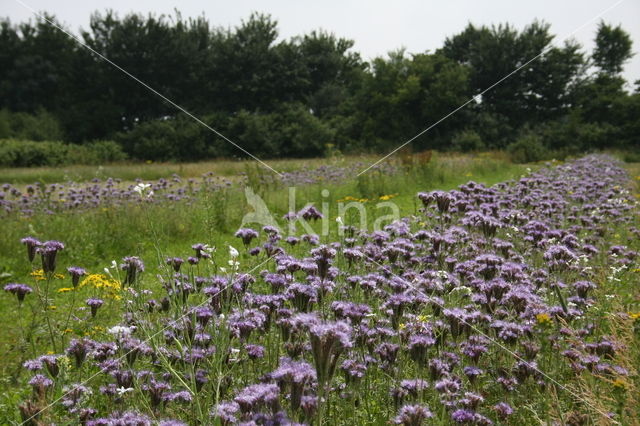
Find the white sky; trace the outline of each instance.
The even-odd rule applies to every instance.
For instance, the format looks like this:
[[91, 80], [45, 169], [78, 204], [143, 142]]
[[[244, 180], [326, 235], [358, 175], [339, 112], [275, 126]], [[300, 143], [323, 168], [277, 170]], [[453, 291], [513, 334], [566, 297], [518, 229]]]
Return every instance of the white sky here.
[[315, 29], [322, 29], [355, 41], [354, 49], [362, 54], [364, 59], [370, 59], [401, 47], [412, 53], [432, 51], [441, 46], [446, 37], [461, 32], [468, 22], [488, 25], [508, 22], [520, 29], [537, 18], [551, 24], [551, 32], [556, 35], [556, 41], [562, 41], [571, 35], [590, 53], [599, 19], [593, 19], [607, 9], [615, 6], [601, 16], [605, 22], [622, 26], [633, 37], [635, 57], [626, 65], [624, 76], [631, 84], [640, 77], [640, 0], [538, 0], [534, 1], [512, 0], [444, 0], [440, 1], [418, 0], [373, 0], [369, 1], [339, 0], [308, 1], [302, 0], [275, 0], [269, 1], [247, 0], [207, 0], [203, 1], [181, 0], [58, 0], [0, 0], [0, 16], [8, 17], [15, 23], [27, 20], [33, 15], [21, 2], [36, 10], [53, 13], [57, 18], [75, 32], [81, 27], [87, 28], [90, 14], [95, 11], [115, 10], [121, 16], [129, 12], [171, 14], [177, 8], [185, 18], [203, 14], [213, 26], [235, 27], [253, 11], [271, 14], [279, 23], [280, 37], [285, 38], [310, 32]]

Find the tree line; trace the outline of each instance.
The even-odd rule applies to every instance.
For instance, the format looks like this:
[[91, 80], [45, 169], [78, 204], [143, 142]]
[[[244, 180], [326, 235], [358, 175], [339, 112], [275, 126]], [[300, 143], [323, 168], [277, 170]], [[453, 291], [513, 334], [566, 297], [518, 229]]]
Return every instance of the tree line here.
[[[550, 45], [554, 38], [547, 23], [535, 21], [520, 31], [510, 25], [480, 26], [469, 24], [461, 33], [450, 36], [436, 52], [410, 53], [400, 49], [366, 62], [353, 48], [353, 41], [319, 30], [285, 40], [279, 39], [277, 22], [269, 16], [255, 13], [233, 29], [214, 28], [204, 17], [191, 18], [130, 14], [121, 18], [113, 12], [93, 13], [88, 29], [80, 32], [81, 41], [254, 154], [263, 157], [311, 157], [331, 152], [388, 152], [470, 100], [469, 104], [411, 143], [415, 150], [432, 149], [480, 150], [485, 149], [509, 149], [526, 161], [550, 154], [559, 155], [594, 149], [615, 148], [631, 150], [638, 147], [640, 119], [640, 81], [631, 90], [621, 74], [625, 63], [632, 55], [632, 40], [621, 27], [600, 23], [595, 36], [596, 47], [589, 55], [574, 40]], [[217, 157], [243, 157], [243, 153], [42, 19], [15, 24], [4, 18], [0, 23], [0, 138], [36, 141], [56, 140], [85, 145], [105, 140], [115, 141], [130, 158], [148, 160], [192, 160]], [[498, 81], [519, 67], [523, 68], [493, 87]], [[59, 24], [54, 16], [46, 15], [46, 19]]]

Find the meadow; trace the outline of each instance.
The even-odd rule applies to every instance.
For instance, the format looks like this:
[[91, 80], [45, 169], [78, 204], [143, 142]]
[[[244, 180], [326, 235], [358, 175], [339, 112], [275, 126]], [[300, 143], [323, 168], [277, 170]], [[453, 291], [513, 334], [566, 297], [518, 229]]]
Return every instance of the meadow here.
[[[0, 336], [0, 423], [5, 424], [169, 425], [190, 424], [539, 424], [635, 424], [640, 417], [638, 383], [640, 315], [639, 273], [638, 164], [623, 164], [609, 156], [596, 155], [564, 162], [516, 165], [499, 153], [434, 155], [406, 155], [356, 176], [375, 159], [363, 156], [267, 162], [283, 174], [282, 178], [253, 162], [226, 161], [186, 164], [157, 164], [0, 170], [0, 203], [4, 235], [0, 242], [0, 317], [5, 325]], [[261, 199], [275, 220], [272, 225], [241, 222], [253, 209], [246, 188]]]

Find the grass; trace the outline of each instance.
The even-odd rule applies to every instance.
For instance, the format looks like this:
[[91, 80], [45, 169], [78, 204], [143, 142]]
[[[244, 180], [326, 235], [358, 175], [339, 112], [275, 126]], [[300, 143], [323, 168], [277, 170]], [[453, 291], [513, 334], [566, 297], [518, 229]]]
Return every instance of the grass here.
[[[171, 177], [174, 173], [184, 178], [200, 177], [205, 173], [212, 172], [216, 175], [232, 177], [246, 171], [247, 167], [257, 166], [271, 173], [267, 167], [254, 161], [242, 160], [220, 159], [216, 160], [188, 163], [159, 162], [133, 163], [124, 162], [99, 166], [77, 165], [58, 167], [0, 168], [0, 182], [6, 182], [14, 184], [26, 184], [36, 182], [46, 183], [85, 182], [93, 179], [119, 178], [125, 181], [132, 181], [138, 178], [145, 180], [154, 180]], [[302, 167], [317, 167], [331, 161], [335, 163], [350, 163], [361, 161], [366, 164], [374, 163], [378, 158], [374, 156], [349, 156], [331, 160], [324, 158], [302, 159], [285, 159], [265, 160], [265, 164], [280, 172], [284, 172], [298, 169]]]
[[[226, 258], [226, 245], [241, 245], [233, 234], [240, 225], [242, 216], [250, 210], [241, 187], [233, 186], [228, 190], [202, 194], [192, 204], [176, 203], [146, 204], [115, 208], [109, 207], [50, 215], [39, 213], [29, 217], [11, 216], [3, 218], [3, 237], [0, 241], [0, 282], [33, 282], [32, 267], [27, 261], [18, 240], [29, 234], [43, 240], [56, 239], [64, 241], [67, 247], [61, 254], [59, 271], [71, 265], [83, 266], [93, 273], [100, 273], [114, 261], [130, 255], [140, 256], [147, 265], [143, 285], [153, 289], [158, 289], [156, 275], [165, 272], [160, 265], [166, 256], [185, 256], [193, 243], [203, 242], [217, 247], [220, 263]], [[296, 210], [312, 202], [330, 218], [328, 225], [318, 222], [313, 225], [319, 235], [325, 225], [330, 231], [323, 237], [323, 243], [338, 239], [336, 219], [341, 205], [353, 204], [342, 219], [348, 224], [358, 224], [358, 211], [367, 213], [369, 230], [375, 219], [389, 212], [389, 207], [380, 207], [381, 202], [392, 201], [401, 216], [414, 215], [418, 208], [416, 193], [435, 189], [450, 190], [470, 180], [490, 185], [519, 177], [538, 165], [516, 165], [495, 154], [467, 155], [438, 154], [427, 164], [401, 167], [401, 172], [392, 176], [373, 171], [337, 184], [316, 184], [296, 187]], [[149, 181], [177, 173], [183, 177], [195, 177], [211, 171], [218, 175], [233, 177], [245, 172], [276, 218], [289, 212], [289, 190], [261, 179], [270, 173], [252, 163], [228, 161], [181, 164], [114, 165], [98, 169], [85, 167], [0, 170], [0, 180], [14, 183], [79, 181], [98, 178], [116, 177], [129, 181], [139, 177]], [[15, 406], [29, 395], [24, 386], [25, 375], [18, 365], [36, 355], [18, 344], [21, 337], [16, 327], [6, 327], [0, 337], [0, 377], [0, 420], [15, 418]], [[617, 355], [632, 372], [640, 363], [640, 350], [630, 324], [611, 322], [607, 315], [638, 303], [640, 295], [633, 281], [628, 279], [623, 288], [599, 288], [603, 295], [612, 292], [626, 295], [601, 307], [603, 326], [628, 345]], [[117, 301], [111, 300], [98, 317], [68, 331], [68, 338], [87, 335], [97, 338], [104, 335], [104, 327], [117, 320], [121, 307]], [[52, 280], [56, 310], [62, 313], [86, 298], [98, 294], [95, 288], [85, 287], [72, 296], [68, 293], [55, 293], [56, 289], [69, 287], [68, 277]], [[15, 310], [15, 300], [0, 296], [0, 320], [4, 323], [20, 322], [24, 331], [38, 327], [25, 319], [30, 315]], [[586, 380], [571, 385], [575, 393], [590, 401], [612, 397], [600, 383]], [[293, 170], [325, 164], [327, 159], [269, 161], [278, 170]], [[333, 164], [346, 165], [371, 162], [370, 157], [347, 157], [333, 160]], [[637, 392], [627, 392], [622, 407], [631, 407], [638, 403]], [[46, 334], [36, 335], [35, 347], [47, 347]], [[619, 230], [610, 237], [626, 244], [629, 236]], [[632, 176], [640, 176], [640, 163], [627, 165]], [[552, 413], [554, 403], [547, 409], [553, 419], [561, 415]], [[388, 407], [373, 407], [374, 411], [388, 411]], [[252, 260], [245, 256], [241, 262], [248, 264]], [[533, 413], [531, 419], [541, 413]]]

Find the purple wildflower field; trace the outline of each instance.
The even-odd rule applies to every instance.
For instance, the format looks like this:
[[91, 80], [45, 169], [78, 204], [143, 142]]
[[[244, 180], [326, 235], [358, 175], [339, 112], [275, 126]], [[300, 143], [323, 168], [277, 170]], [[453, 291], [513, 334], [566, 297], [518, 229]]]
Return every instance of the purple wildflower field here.
[[[133, 182], [124, 182], [120, 179], [109, 178], [102, 180], [97, 177], [86, 183], [74, 182], [45, 184], [38, 182], [22, 186], [5, 183], [0, 186], [0, 214], [9, 215], [15, 213], [28, 216], [41, 212], [52, 214], [60, 212], [124, 206], [132, 204], [174, 202], [193, 203], [201, 193], [224, 191], [229, 188], [239, 188], [249, 184], [272, 187], [290, 187], [317, 184], [333, 184], [343, 182], [366, 166], [362, 161], [344, 165], [329, 165], [282, 172], [280, 176], [269, 173], [253, 177], [244, 172], [232, 177], [217, 176], [210, 172], [204, 174], [199, 178], [182, 178], [176, 174], [167, 179], [163, 178], [153, 181], [145, 181], [138, 179]], [[397, 173], [397, 166], [390, 164], [381, 164], [373, 169], [379, 172], [390, 175]]]
[[[214, 260], [207, 245], [195, 242], [191, 252], [164, 260], [157, 290], [140, 285], [145, 265], [139, 257], [127, 257], [112, 270], [122, 287], [123, 317], [113, 319], [103, 338], [78, 337], [49, 354], [37, 354], [22, 366], [31, 373], [23, 399], [17, 404], [23, 424], [142, 425], [190, 425], [397, 424], [410, 426], [433, 424], [632, 424], [640, 413], [629, 410], [638, 399], [637, 374], [638, 360], [629, 355], [631, 346], [637, 343], [637, 303], [623, 294], [638, 294], [638, 209], [628, 174], [612, 157], [593, 155], [490, 187], [471, 181], [454, 190], [416, 193], [419, 211], [371, 233], [346, 225], [343, 237], [332, 242], [281, 235], [276, 228], [241, 229], [236, 232], [238, 250], [230, 246], [224, 262]], [[55, 187], [27, 189], [37, 201], [6, 187], [2, 205], [8, 210], [29, 209], [55, 192], [66, 208], [126, 200], [134, 188], [120, 189], [111, 181], [78, 189]], [[25, 237], [22, 241], [34, 266], [51, 275], [57, 271], [56, 254], [65, 248], [62, 243]], [[42, 298], [44, 289], [12, 282], [3, 288], [21, 306]], [[190, 197], [191, 186], [176, 179], [154, 183], [150, 189], [168, 198]], [[107, 301], [93, 296], [85, 301], [87, 319], [99, 315]], [[81, 267], [68, 269], [76, 287], [87, 273]], [[286, 176], [293, 182], [317, 182], [314, 174]], [[195, 186], [227, 185], [204, 178]], [[348, 171], [331, 171], [337, 181]]]

